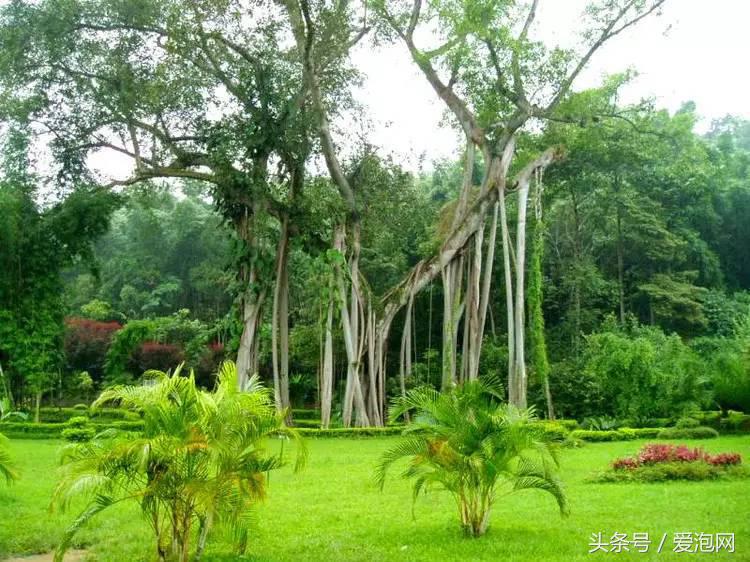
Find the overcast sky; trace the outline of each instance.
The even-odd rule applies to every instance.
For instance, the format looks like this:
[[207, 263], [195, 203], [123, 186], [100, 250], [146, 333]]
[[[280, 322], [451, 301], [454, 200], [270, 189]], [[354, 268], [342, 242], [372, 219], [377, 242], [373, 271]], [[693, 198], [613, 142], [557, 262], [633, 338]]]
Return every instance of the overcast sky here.
[[[686, 101], [694, 101], [703, 120], [699, 126], [704, 131], [713, 119], [730, 113], [750, 119], [750, 77], [748, 73], [750, 0], [667, 0], [661, 16], [652, 16], [616, 37], [598, 52], [574, 85], [577, 90], [598, 85], [604, 75], [633, 68], [640, 74], [623, 92], [622, 102], [633, 103], [645, 97], [655, 98], [657, 106], [674, 111]], [[393, 154], [399, 163], [413, 172], [437, 159], [456, 156], [460, 147], [457, 132], [439, 125], [444, 115], [444, 107], [411, 60], [401, 44], [377, 49], [364, 42], [354, 54], [354, 63], [367, 77], [355, 94], [359, 102], [364, 105], [372, 127], [366, 134], [369, 141]], [[540, 38], [551, 45], [571, 46], [578, 36], [578, 23], [586, 0], [541, 0], [532, 38]], [[126, 157], [107, 150], [92, 156], [91, 165], [111, 177], [127, 177], [132, 169], [132, 162]]]
[[[704, 130], [712, 119], [733, 113], [750, 119], [748, 59], [750, 55], [750, 0], [667, 0], [661, 17], [651, 17], [617, 37], [599, 51], [573, 88], [580, 89], [597, 85], [604, 74], [620, 72], [632, 66], [640, 74], [623, 93], [623, 102], [635, 102], [645, 97], [655, 97], [658, 106], [674, 111], [685, 101], [694, 101], [703, 120], [700, 126]], [[410, 60], [402, 45], [375, 50], [369, 44], [355, 52], [355, 63], [367, 76], [356, 97], [368, 106], [373, 125], [370, 135], [372, 142], [394, 152], [406, 166], [415, 170], [421, 154], [428, 161], [457, 154], [458, 140], [456, 133], [439, 125], [445, 111], [435, 94]], [[548, 43], [569, 46], [576, 36], [575, 31], [585, 0], [540, 0], [535, 35]]]

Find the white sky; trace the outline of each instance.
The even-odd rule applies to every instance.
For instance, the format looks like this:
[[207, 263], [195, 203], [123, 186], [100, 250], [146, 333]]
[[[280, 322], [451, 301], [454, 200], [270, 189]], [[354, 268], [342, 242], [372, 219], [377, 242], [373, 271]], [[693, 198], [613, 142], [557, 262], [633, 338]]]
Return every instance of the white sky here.
[[[694, 101], [703, 120], [700, 127], [705, 130], [712, 119], [733, 113], [750, 119], [750, 79], [748, 59], [750, 55], [750, 0], [667, 0], [661, 17], [652, 16], [618, 36], [597, 53], [585, 71], [574, 85], [574, 90], [598, 85], [603, 75], [624, 71], [632, 66], [640, 75], [624, 91], [624, 102], [636, 102], [645, 97], [654, 97], [658, 106], [674, 111], [685, 101]], [[371, 142], [392, 152], [410, 169], [417, 169], [420, 155], [424, 155], [426, 163], [439, 158], [455, 156], [458, 148], [458, 137], [451, 129], [439, 127], [445, 111], [434, 92], [410, 60], [402, 44], [376, 50], [369, 45], [359, 48], [355, 55], [355, 63], [367, 76], [356, 98], [368, 106], [373, 128], [370, 132]], [[540, 0], [535, 35], [548, 43], [568, 46], [575, 38], [574, 31], [585, 0]]]
[[[604, 75], [634, 68], [640, 74], [623, 92], [623, 102], [634, 103], [645, 97], [655, 98], [657, 106], [674, 111], [685, 101], [694, 101], [703, 120], [700, 126], [704, 131], [713, 119], [729, 114], [735, 114], [750, 119], [750, 77], [748, 73], [750, 0], [667, 0], [661, 16], [651, 16], [613, 39], [598, 52], [574, 85], [575, 90], [598, 85]], [[415, 171], [438, 159], [456, 157], [460, 139], [455, 131], [440, 125], [444, 115], [444, 107], [411, 60], [402, 44], [378, 48], [363, 42], [354, 54], [354, 62], [367, 78], [354, 95], [364, 107], [372, 128], [367, 132], [368, 140], [391, 154], [406, 168]], [[576, 40], [580, 14], [587, 0], [540, 0], [536, 23], [531, 35], [553, 45], [571, 46]], [[110, 177], [127, 177], [132, 169], [131, 159], [108, 150], [92, 155], [91, 166]]]

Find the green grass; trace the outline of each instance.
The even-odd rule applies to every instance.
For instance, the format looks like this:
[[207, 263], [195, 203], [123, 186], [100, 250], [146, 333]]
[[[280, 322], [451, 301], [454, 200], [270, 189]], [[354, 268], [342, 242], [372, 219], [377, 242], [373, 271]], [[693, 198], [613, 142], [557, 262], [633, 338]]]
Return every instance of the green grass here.
[[[372, 470], [381, 452], [396, 440], [392, 438], [369, 439], [309, 439], [310, 461], [304, 472], [294, 475], [289, 468], [271, 475], [269, 500], [257, 510], [258, 528], [245, 559], [255, 561], [462, 561], [590, 561], [598, 558], [622, 560], [750, 560], [750, 480], [648, 484], [595, 484], [585, 481], [592, 471], [605, 469], [612, 458], [636, 452], [646, 441], [591, 444], [562, 452], [563, 473], [571, 503], [572, 516], [561, 520], [551, 497], [539, 492], [522, 492], [497, 502], [489, 533], [479, 540], [462, 537], [451, 498], [442, 492], [420, 498], [412, 518], [410, 485], [394, 475], [382, 493], [372, 484]], [[11, 441], [12, 451], [22, 470], [23, 479], [10, 488], [0, 484], [0, 559], [10, 555], [51, 551], [74, 513], [51, 514], [46, 510], [54, 484], [59, 441]], [[151, 560], [151, 535], [133, 506], [102, 515], [80, 533], [77, 545], [90, 549], [92, 560], [103, 562]], [[657, 556], [655, 543], [649, 553], [588, 554], [591, 533], [600, 531], [609, 537], [613, 533], [649, 532], [656, 543], [663, 533], [686, 532], [735, 532], [736, 550], [735, 554], [672, 554], [670, 539], [662, 554]], [[738, 451], [750, 463], [750, 437], [740, 436], [688, 443], [714, 451]], [[214, 562], [235, 560], [226, 544], [216, 537], [204, 560]]]

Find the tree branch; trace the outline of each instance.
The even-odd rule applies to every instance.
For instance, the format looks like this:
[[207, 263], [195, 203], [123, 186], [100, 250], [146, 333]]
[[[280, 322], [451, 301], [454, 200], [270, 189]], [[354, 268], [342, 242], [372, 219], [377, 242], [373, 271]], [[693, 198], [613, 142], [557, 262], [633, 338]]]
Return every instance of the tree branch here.
[[643, 19], [655, 11], [663, 4], [665, 0], [655, 0], [653, 4], [649, 9], [630, 20], [624, 23], [619, 28], [615, 28], [618, 23], [637, 2], [637, 0], [630, 0], [620, 11], [607, 25], [598, 38], [590, 47], [586, 53], [580, 60], [572, 72], [563, 82], [558, 92], [548, 106], [542, 112], [548, 115], [567, 94], [574, 81], [586, 65], [593, 55], [605, 42]]

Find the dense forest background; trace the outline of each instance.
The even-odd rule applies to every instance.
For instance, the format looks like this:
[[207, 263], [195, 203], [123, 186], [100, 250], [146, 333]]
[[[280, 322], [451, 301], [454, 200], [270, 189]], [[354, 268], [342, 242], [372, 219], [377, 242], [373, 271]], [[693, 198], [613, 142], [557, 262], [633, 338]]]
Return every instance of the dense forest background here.
[[[538, 179], [533, 235], [530, 290], [539, 290], [544, 322], [529, 325], [531, 340], [538, 329], [546, 336], [550, 391], [556, 415], [579, 418], [606, 415], [641, 419], [693, 408], [750, 409], [750, 122], [731, 117], [714, 122], [706, 134], [695, 133], [696, 109], [689, 103], [673, 115], [649, 107], [617, 108], [618, 117], [604, 121], [548, 124], [542, 132], [521, 138], [520, 155], [554, 143], [565, 147], [565, 157]], [[209, 387], [219, 361], [234, 354], [241, 331], [237, 310], [237, 277], [232, 265], [241, 249], [205, 185], [194, 181], [151, 182], [109, 193], [93, 188], [51, 198], [28, 170], [28, 134], [17, 131], [6, 136], [0, 199], [0, 318], [3, 383], [18, 403], [84, 401], [105, 385], [137, 379], [145, 369], [170, 369], [183, 360], [196, 370], [200, 383]], [[427, 172], [408, 174], [381, 151], [364, 143], [348, 164], [348, 173], [361, 175], [366, 211], [363, 215], [361, 266], [375, 294], [382, 294], [418, 261], [433, 251], [457, 198], [464, 173], [460, 160], [434, 162]], [[306, 221], [292, 239], [290, 255], [290, 392], [293, 405], [317, 405], [328, 286], [326, 273], [335, 203], [329, 179], [313, 176], [305, 190]], [[411, 371], [405, 378], [406, 387], [428, 384], [439, 387], [441, 366], [442, 286], [438, 279], [416, 297], [412, 309]], [[507, 372], [502, 264], [496, 264], [479, 374]], [[269, 308], [261, 325], [259, 373], [268, 380], [271, 375]], [[334, 372], [337, 386], [345, 379], [346, 353], [338, 331], [334, 340]], [[388, 349], [388, 395], [398, 394], [398, 344]], [[547, 408], [533, 356], [529, 397], [542, 411]], [[396, 319], [392, 339], [399, 342], [407, 308]], [[481, 158], [472, 171], [477, 185], [483, 173]], [[29, 285], [29, 269], [40, 272]], [[269, 220], [264, 228], [272, 231], [279, 226]]]

